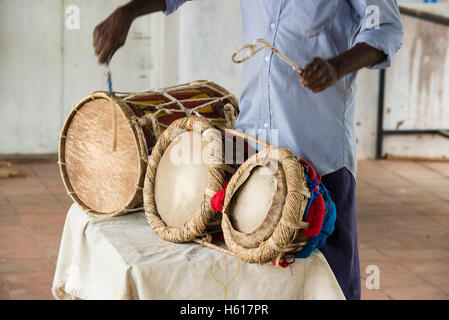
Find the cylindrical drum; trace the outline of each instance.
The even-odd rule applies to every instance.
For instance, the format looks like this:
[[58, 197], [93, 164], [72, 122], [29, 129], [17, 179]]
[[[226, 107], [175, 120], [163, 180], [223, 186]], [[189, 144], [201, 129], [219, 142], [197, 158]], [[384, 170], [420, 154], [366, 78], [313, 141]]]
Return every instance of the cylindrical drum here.
[[238, 103], [236, 98], [226, 90], [210, 81], [197, 81], [187, 84], [161, 89], [135, 93], [115, 93], [112, 97], [103, 92], [96, 92], [85, 98], [73, 108], [66, 121], [61, 134], [59, 149], [59, 162], [61, 175], [69, 195], [88, 214], [99, 217], [120, 215], [143, 209], [142, 190], [149, 154], [160, 135], [174, 120], [193, 115], [204, 117], [216, 124], [231, 128], [238, 113]]
[[[147, 169], [143, 193], [146, 216], [151, 227], [163, 240], [180, 243], [191, 241], [220, 226], [221, 222], [221, 214], [213, 210], [210, 201], [215, 194], [223, 188], [223, 183], [229, 179], [236, 169], [233, 159], [227, 165], [225, 158], [226, 134], [204, 118], [189, 117], [174, 121], [163, 133], [153, 149]], [[244, 152], [244, 150], [233, 147], [232, 152]]]
[[307, 183], [303, 168], [293, 153], [287, 149], [281, 149], [269, 147], [254, 155], [241, 165], [231, 179], [227, 187], [224, 201], [222, 226], [224, 238], [227, 246], [231, 252], [246, 262], [255, 263], [264, 263], [283, 256], [288, 252], [298, 251], [308, 242], [302, 231], [308, 227], [308, 223], [302, 220], [309, 200], [311, 196]]

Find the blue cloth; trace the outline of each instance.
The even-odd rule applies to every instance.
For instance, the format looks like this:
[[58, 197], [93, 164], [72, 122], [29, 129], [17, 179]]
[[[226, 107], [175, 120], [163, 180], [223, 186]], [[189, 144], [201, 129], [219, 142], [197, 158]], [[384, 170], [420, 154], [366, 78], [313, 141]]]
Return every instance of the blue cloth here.
[[309, 257], [313, 250], [317, 249], [321, 249], [325, 244], [327, 239], [333, 232], [335, 228], [335, 224], [337, 215], [336, 207], [328, 191], [325, 187], [323, 183], [321, 183], [319, 188], [324, 200], [325, 204], [325, 214], [322, 227], [318, 235], [314, 237], [309, 239], [306, 245], [296, 256], [296, 258], [305, 258]]
[[[356, 172], [356, 142], [354, 112], [355, 106], [355, 85], [356, 73], [345, 76], [332, 87], [317, 94], [303, 88], [300, 84], [297, 73], [274, 53], [267, 49], [243, 64], [242, 81], [242, 93], [240, 101], [240, 113], [235, 126], [253, 136], [262, 130], [258, 135], [259, 139], [269, 141], [273, 144], [291, 149], [295, 154], [310, 161], [319, 174], [324, 175], [345, 167], [355, 176]], [[387, 56], [385, 60], [371, 67], [375, 69], [385, 68], [390, 65], [392, 57], [402, 44], [402, 27], [399, 10], [395, 0], [240, 0], [243, 23], [243, 43], [251, 43], [258, 38], [264, 38], [284, 53], [301, 67], [305, 67], [314, 57], [331, 58], [349, 49], [358, 43], [364, 42], [385, 52]], [[165, 13], [170, 14], [186, 1], [184, 0], [166, 0], [167, 7]], [[377, 11], [379, 15], [378, 29], [374, 26]]]

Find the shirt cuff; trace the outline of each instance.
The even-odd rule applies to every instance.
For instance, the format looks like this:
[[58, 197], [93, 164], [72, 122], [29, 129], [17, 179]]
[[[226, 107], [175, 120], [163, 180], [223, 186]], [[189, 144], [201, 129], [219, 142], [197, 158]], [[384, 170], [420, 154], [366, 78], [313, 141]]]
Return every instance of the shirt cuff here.
[[166, 10], [161, 12], [166, 15], [169, 15], [177, 10], [186, 0], [165, 0], [166, 4]]
[[366, 31], [361, 34], [359, 34], [355, 40], [354, 46], [359, 43], [365, 43], [374, 48], [383, 51], [387, 57], [383, 60], [376, 64], [368, 67], [368, 69], [385, 69], [391, 66], [392, 56], [398, 51], [402, 45], [402, 42], [391, 38], [391, 34], [387, 34], [381, 30], [369, 30], [371, 31]]

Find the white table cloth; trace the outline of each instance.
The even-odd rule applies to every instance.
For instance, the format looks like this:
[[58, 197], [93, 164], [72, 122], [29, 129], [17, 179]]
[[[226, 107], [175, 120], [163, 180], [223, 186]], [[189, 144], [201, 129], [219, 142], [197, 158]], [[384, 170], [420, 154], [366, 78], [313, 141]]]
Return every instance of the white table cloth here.
[[183, 244], [174, 244], [161, 240], [149, 227], [142, 212], [114, 218], [93, 218], [85, 214], [75, 203], [68, 212], [62, 238], [52, 291], [56, 299], [293, 299], [345, 299], [343, 294], [327, 262], [321, 252], [316, 251], [307, 259], [298, 259], [289, 268], [275, 267], [268, 263], [263, 265], [246, 263], [232, 257], [195, 243]]

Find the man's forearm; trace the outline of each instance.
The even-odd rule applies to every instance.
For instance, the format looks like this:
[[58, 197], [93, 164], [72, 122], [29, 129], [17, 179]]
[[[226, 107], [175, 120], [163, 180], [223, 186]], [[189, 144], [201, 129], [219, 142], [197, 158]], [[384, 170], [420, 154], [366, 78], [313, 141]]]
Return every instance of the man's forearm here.
[[337, 72], [338, 78], [340, 78], [346, 75], [357, 71], [363, 68], [371, 66], [376, 64], [380, 62], [386, 58], [386, 54], [382, 51], [372, 47], [365, 43], [359, 43], [352, 48], [337, 56], [327, 61], [335, 67]]
[[320, 92], [335, 84], [340, 79], [347, 74], [355, 72], [365, 67], [368, 67], [377, 64], [386, 58], [385, 52], [372, 47], [365, 43], [359, 43], [352, 48], [333, 58], [327, 60], [317, 57], [312, 60], [304, 69], [304, 70], [300, 75], [300, 82], [305, 87], [316, 93]]
[[160, 11], [166, 10], [166, 4], [165, 0], [133, 0], [121, 7], [124, 10], [134, 19], [140, 16]]
[[94, 48], [95, 52], [98, 56], [99, 63], [104, 63], [110, 61], [117, 49], [124, 45], [131, 25], [136, 18], [143, 15], [164, 10], [166, 10], [166, 5], [165, 0], [133, 0], [115, 10], [109, 17], [95, 28], [93, 33], [94, 43]]

